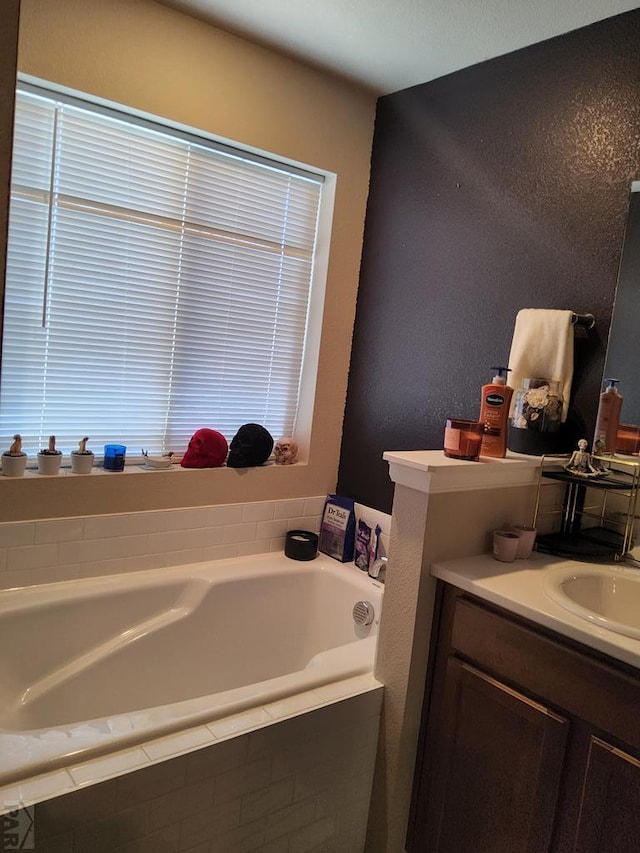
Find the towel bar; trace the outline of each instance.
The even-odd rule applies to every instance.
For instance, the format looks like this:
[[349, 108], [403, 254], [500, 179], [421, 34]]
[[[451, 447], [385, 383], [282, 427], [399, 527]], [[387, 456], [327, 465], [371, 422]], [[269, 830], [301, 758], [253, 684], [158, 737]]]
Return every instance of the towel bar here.
[[594, 315], [590, 313], [584, 314], [579, 314], [575, 313], [572, 313], [571, 322], [574, 325], [580, 326], [585, 328], [589, 330], [595, 326], [596, 320]]

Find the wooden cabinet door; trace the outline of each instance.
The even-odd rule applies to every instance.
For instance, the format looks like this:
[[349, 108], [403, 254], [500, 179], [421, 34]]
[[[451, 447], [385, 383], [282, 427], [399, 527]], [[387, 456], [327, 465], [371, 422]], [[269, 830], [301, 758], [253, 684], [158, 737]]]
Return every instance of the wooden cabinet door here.
[[584, 782], [575, 849], [576, 853], [637, 853], [640, 849], [640, 762], [636, 758], [596, 737], [592, 737]]
[[422, 837], [415, 837], [414, 851], [433, 853], [543, 853], [549, 849], [569, 722], [544, 707], [451, 656], [448, 660], [442, 703], [435, 719], [435, 737], [429, 738], [432, 753], [425, 756], [426, 771], [430, 777], [428, 802], [421, 805], [427, 812]]

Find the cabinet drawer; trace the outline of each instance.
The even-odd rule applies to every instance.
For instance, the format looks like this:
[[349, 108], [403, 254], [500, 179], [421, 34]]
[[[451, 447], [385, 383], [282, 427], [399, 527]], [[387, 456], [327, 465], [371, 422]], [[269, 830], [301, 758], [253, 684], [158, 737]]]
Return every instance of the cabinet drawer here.
[[450, 649], [459, 657], [474, 664], [494, 676], [535, 697], [543, 697], [545, 702], [610, 733], [635, 750], [640, 750], [640, 676], [629, 673], [569, 645], [561, 637], [555, 638], [504, 611], [488, 607], [478, 601], [449, 588], [446, 593], [456, 595]]

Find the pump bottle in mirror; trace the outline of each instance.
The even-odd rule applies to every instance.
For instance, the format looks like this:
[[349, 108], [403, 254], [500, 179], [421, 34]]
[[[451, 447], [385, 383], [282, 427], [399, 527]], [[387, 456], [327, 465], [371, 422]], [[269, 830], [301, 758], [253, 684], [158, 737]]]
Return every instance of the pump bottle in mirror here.
[[605, 380], [606, 385], [605, 390], [601, 393], [596, 421], [593, 449], [595, 453], [615, 453], [617, 434], [620, 421], [620, 415], [623, 399], [616, 386], [620, 381], [617, 379], [609, 378]]

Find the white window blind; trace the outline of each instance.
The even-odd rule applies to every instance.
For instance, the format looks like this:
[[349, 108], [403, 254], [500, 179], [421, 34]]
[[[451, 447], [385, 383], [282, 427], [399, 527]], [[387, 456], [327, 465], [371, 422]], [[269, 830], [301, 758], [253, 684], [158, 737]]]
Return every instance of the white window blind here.
[[229, 440], [244, 422], [260, 422], [276, 437], [294, 433], [308, 315], [322, 178], [193, 137], [57, 98], [53, 93], [19, 89], [16, 108], [0, 402], [0, 434], [4, 440], [19, 431], [26, 452], [38, 451], [54, 433], [60, 450], [73, 450], [84, 434], [97, 454], [104, 443], [118, 441], [137, 451], [141, 449], [182, 451], [197, 428], [205, 426], [221, 431]]

